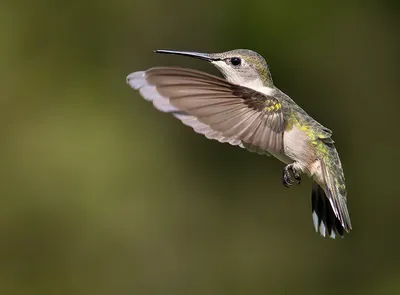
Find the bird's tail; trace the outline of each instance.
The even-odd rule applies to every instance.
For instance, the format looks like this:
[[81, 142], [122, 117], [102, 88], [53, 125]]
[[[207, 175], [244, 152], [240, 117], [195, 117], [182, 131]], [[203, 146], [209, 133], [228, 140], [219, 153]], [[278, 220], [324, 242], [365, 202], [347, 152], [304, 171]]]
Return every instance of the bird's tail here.
[[322, 174], [324, 185], [319, 185], [314, 179], [312, 190], [312, 212], [315, 229], [320, 232], [323, 237], [328, 236], [334, 239], [337, 234], [342, 237], [352, 229], [351, 223], [347, 207], [347, 194], [346, 192], [344, 176], [340, 160], [335, 148], [333, 146], [328, 152], [327, 158], [326, 156], [324, 161], [320, 159]]

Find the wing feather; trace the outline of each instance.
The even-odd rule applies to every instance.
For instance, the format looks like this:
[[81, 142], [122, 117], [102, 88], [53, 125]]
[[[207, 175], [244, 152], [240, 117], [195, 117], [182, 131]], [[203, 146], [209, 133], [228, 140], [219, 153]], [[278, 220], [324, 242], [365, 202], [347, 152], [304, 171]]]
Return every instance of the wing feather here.
[[265, 95], [252, 89], [233, 84], [221, 78], [201, 72], [189, 69], [175, 68], [153, 68], [146, 71], [132, 73], [127, 78], [127, 82], [132, 88], [137, 89], [146, 100], [151, 101], [156, 108], [161, 111], [171, 113], [185, 124], [191, 127], [197, 132], [203, 134], [208, 138], [244, 147], [257, 153], [280, 152], [283, 148], [283, 132], [285, 123], [279, 99]]
[[[326, 187], [325, 192], [332, 210], [340, 225], [341, 226], [336, 228], [342, 228], [345, 232], [349, 232], [352, 228], [349, 213], [347, 207], [347, 195], [346, 191], [344, 187], [344, 177], [339, 158], [335, 149], [331, 149], [330, 152], [331, 169], [328, 169], [328, 165], [324, 160], [320, 160], [321, 164], [322, 172]], [[337, 183], [332, 175], [334, 175], [340, 179], [340, 183]], [[334, 160], [339, 164], [332, 164]], [[340, 236], [344, 234], [339, 232]]]

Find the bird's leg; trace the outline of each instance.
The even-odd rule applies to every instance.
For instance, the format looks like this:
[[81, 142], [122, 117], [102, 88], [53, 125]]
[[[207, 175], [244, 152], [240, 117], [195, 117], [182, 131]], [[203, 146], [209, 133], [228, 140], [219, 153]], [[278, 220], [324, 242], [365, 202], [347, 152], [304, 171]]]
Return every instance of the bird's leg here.
[[287, 165], [283, 170], [283, 185], [287, 187], [288, 187], [292, 186], [293, 182], [291, 174], [289, 170], [289, 166], [291, 165]]
[[299, 170], [294, 167], [292, 163], [292, 169], [293, 175], [298, 185], [299, 184], [301, 183], [301, 176]]
[[299, 171], [294, 167], [294, 163], [286, 165], [283, 171], [283, 184], [287, 187], [288, 187], [292, 186], [295, 182], [296, 180], [297, 184], [300, 184], [301, 180], [301, 177]]

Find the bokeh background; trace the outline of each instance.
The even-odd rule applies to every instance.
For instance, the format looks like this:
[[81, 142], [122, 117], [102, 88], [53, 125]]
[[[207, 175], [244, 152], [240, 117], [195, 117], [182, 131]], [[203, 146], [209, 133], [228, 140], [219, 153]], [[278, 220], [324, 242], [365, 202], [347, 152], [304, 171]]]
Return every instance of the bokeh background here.
[[[1, 0], [0, 5], [0, 177], [0, 294], [317, 294], [400, 294], [400, 255], [399, 129], [400, 1], [236, 1], [181, 1]], [[125, 78], [131, 72], [161, 65], [184, 66], [217, 73], [209, 64], [188, 58], [153, 54], [153, 49], [171, 49], [216, 52], [249, 47], [266, 57], [276, 84], [321, 123], [333, 130], [346, 175], [350, 210], [354, 231], [343, 239], [323, 239], [314, 232], [310, 209], [311, 181], [304, 176], [301, 185], [287, 190], [281, 183], [282, 164], [276, 160], [206, 139], [170, 116], [159, 112], [126, 85]]]

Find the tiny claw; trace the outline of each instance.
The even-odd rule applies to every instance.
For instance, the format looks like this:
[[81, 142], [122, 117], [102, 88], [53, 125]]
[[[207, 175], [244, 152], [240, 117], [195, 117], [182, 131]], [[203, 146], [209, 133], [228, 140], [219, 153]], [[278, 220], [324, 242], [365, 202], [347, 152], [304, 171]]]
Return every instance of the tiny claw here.
[[294, 182], [292, 178], [289, 170], [288, 167], [285, 167], [283, 171], [283, 185], [288, 188], [292, 186]]
[[300, 184], [301, 180], [301, 176], [299, 172], [293, 167], [293, 163], [288, 165], [283, 169], [283, 179], [282, 181], [284, 186], [289, 188], [290, 187], [296, 182], [298, 184]]
[[285, 187], [289, 188], [293, 185], [292, 184], [284, 181], [283, 184]]
[[296, 179], [297, 184], [300, 184], [301, 182], [301, 178], [300, 174], [296, 171], [293, 171], [294, 178]]
[[292, 186], [292, 183], [289, 182], [287, 178], [286, 180], [285, 176], [283, 180], [283, 185], [288, 188]]

